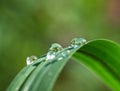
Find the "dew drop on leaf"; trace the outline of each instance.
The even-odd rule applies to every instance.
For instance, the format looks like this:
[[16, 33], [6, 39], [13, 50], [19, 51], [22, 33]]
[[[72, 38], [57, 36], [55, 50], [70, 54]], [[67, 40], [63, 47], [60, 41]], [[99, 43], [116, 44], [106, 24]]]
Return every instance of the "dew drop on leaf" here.
[[61, 45], [57, 43], [55, 43], [50, 46], [52, 47], [50, 47], [48, 52], [46, 56], [46, 60], [49, 60], [54, 59], [57, 54], [63, 49]]
[[69, 47], [65, 49], [64, 49], [62, 53], [61, 51], [60, 57], [58, 58], [58, 62], [59, 61], [67, 57], [68, 56], [70, 52]]
[[58, 60], [59, 61], [63, 59], [63, 57], [59, 57]]
[[26, 60], [27, 65], [29, 65], [33, 63], [34, 61], [38, 59], [37, 57], [33, 55], [34, 56], [27, 57]]
[[71, 42], [71, 47], [72, 47], [76, 48], [85, 44], [86, 44], [86, 40], [83, 38], [74, 38]]

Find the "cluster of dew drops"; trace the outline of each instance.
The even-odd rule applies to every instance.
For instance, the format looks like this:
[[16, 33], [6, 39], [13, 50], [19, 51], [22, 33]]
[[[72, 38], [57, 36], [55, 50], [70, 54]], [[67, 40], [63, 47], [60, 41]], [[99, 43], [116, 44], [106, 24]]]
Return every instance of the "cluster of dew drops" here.
[[[58, 54], [61, 54], [59, 58], [58, 59], [58, 60], [62, 60], [63, 58], [67, 57], [67, 54], [68, 56], [71, 50], [72, 49], [77, 48], [84, 45], [85, 43], [86, 45], [86, 40], [83, 38], [74, 38], [71, 42], [70, 44], [71, 45], [65, 48], [63, 48], [60, 44], [56, 43], [53, 43], [49, 49], [48, 53], [46, 54], [45, 59], [46, 61], [50, 61], [54, 59], [55, 59]], [[26, 60], [27, 65], [29, 65], [35, 62], [38, 58], [37, 57], [33, 55], [34, 56], [27, 57]], [[41, 56], [40, 58], [42, 58]], [[62, 51], [63, 50], [65, 51]]]

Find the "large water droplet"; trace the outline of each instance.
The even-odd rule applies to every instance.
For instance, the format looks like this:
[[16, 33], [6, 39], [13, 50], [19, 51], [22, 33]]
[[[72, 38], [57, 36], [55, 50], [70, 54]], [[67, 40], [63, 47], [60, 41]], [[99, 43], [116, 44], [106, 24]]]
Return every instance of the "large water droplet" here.
[[31, 57], [27, 57], [26, 60], [27, 65], [29, 65], [33, 63], [34, 61], [38, 59], [36, 56], [29, 56]]
[[49, 51], [59, 52], [60, 51], [63, 49], [61, 45], [57, 43], [53, 43], [50, 48]]
[[76, 48], [85, 44], [86, 44], [86, 40], [83, 38], [74, 38], [71, 42], [71, 46], [75, 48]]
[[57, 54], [63, 49], [61, 45], [57, 43], [53, 43], [55, 44], [52, 44], [49, 50], [49, 51], [46, 56], [46, 60], [50, 60], [54, 59]]

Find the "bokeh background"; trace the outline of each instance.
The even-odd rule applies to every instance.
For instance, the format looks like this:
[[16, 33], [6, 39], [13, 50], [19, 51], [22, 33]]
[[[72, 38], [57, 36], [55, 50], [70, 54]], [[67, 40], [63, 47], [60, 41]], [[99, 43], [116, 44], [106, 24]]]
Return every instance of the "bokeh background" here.
[[[116, 42], [120, 43], [120, 35], [119, 37], [120, 31], [120, 0], [0, 0], [0, 91], [4, 91], [8, 86], [17, 73], [26, 65], [25, 61], [27, 56], [34, 55], [39, 56], [43, 54], [47, 53], [48, 49], [52, 43], [57, 42], [64, 46], [68, 46], [71, 39], [77, 37], [82, 37], [88, 40], [104, 38], [112, 40]], [[74, 61], [70, 61], [66, 66], [62, 72], [54, 87], [54, 91], [111, 91], [108, 86], [106, 86], [102, 80], [98, 78], [95, 74], [81, 64]]]

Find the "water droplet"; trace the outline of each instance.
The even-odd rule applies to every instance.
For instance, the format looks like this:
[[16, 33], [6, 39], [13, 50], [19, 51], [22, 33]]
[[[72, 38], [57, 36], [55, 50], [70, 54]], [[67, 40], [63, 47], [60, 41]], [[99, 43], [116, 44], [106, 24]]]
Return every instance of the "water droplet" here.
[[70, 50], [67, 50], [67, 53], [70, 53]]
[[65, 48], [63, 51], [62, 53], [61, 51], [60, 58], [59, 56], [58, 61], [62, 60], [62, 59], [67, 57], [68, 56], [70, 52], [69, 48]]
[[63, 49], [61, 45], [57, 43], [53, 43], [50, 48], [49, 51], [59, 52], [60, 51]]
[[63, 52], [62, 55], [63, 58], [67, 57], [67, 56], [66, 52]]
[[58, 61], [59, 61], [67, 57], [68, 55], [68, 53], [67, 52], [63, 52], [58, 59]]
[[55, 58], [56, 53], [54, 52], [49, 51], [46, 56], [46, 60], [50, 60]]
[[63, 59], [63, 57], [59, 57], [58, 60], [59, 61]]
[[63, 49], [62, 46], [56, 43], [52, 44], [49, 50], [49, 51], [46, 56], [46, 60], [49, 60], [54, 59], [57, 54]]
[[29, 56], [31, 57], [27, 57], [26, 60], [27, 65], [29, 65], [33, 63], [34, 61], [38, 59], [36, 56]]
[[86, 44], [86, 40], [83, 38], [74, 38], [71, 42], [71, 46], [75, 48], [76, 48], [85, 44]]

